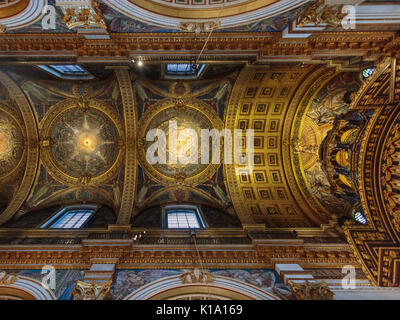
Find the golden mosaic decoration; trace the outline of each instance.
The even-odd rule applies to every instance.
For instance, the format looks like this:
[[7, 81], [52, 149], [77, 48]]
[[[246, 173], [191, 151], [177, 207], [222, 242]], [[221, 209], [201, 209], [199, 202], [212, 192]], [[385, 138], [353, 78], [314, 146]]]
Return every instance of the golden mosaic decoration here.
[[67, 99], [53, 106], [51, 111], [47, 113], [41, 124], [40, 143], [43, 153], [42, 161], [53, 177], [59, 181], [68, 185], [98, 185], [114, 177], [121, 165], [124, 157], [124, 136], [123, 125], [117, 111], [103, 102], [88, 99], [84, 104], [78, 99]]
[[[191, 186], [201, 183], [211, 177], [216, 171], [219, 165], [217, 164], [200, 164], [200, 159], [198, 159], [199, 164], [189, 164], [185, 165], [177, 164], [162, 164], [150, 165], [146, 159], [146, 152], [147, 148], [152, 142], [146, 142], [146, 135], [148, 130], [157, 128], [163, 130], [167, 136], [167, 163], [170, 151], [168, 148], [168, 120], [177, 121], [178, 127], [178, 131], [190, 128], [193, 129], [200, 135], [200, 129], [209, 129], [214, 128], [218, 130], [222, 130], [223, 124], [214, 110], [208, 104], [196, 99], [165, 99], [151, 106], [150, 106], [140, 121], [139, 128], [139, 159], [140, 163], [149, 175], [155, 180], [164, 185], [177, 184], [175, 183]], [[178, 150], [184, 142], [178, 142]]]

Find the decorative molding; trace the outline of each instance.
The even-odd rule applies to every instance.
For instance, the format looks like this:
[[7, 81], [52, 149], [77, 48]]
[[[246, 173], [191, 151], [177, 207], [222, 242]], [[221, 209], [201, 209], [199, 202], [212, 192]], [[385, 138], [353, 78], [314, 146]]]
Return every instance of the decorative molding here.
[[137, 184], [136, 182], [137, 178], [137, 140], [137, 110], [134, 91], [132, 87], [132, 80], [130, 76], [129, 69], [126, 67], [115, 67], [115, 73], [119, 84], [122, 100], [124, 112], [126, 145], [125, 173], [124, 180], [124, 185], [121, 202], [120, 210], [118, 216], [117, 224], [122, 225], [128, 225], [130, 221], [135, 199]]
[[233, 268], [273, 268], [278, 263], [297, 263], [304, 268], [341, 268], [346, 265], [353, 265], [359, 269], [359, 265], [347, 244], [308, 244], [301, 240], [274, 239], [270, 240], [255, 240], [250, 244], [212, 244], [212, 246], [205, 244], [198, 244], [198, 251], [190, 244], [141, 244], [141, 240], [136, 243], [130, 239], [123, 240], [103, 239], [86, 239], [79, 245], [39, 245], [0, 245], [0, 265], [2, 269], [21, 269], [36, 268], [48, 264], [60, 269], [76, 269], [89, 270], [93, 263], [93, 260], [100, 261], [112, 259], [116, 262], [116, 268], [121, 269], [148, 268], [159, 269], [163, 268], [174, 269], [193, 269], [198, 268], [200, 254], [205, 268], [214, 269], [224, 268], [228, 265]]
[[[399, 42], [395, 32], [328, 32], [316, 34], [300, 42], [295, 39], [282, 39], [279, 33], [269, 32], [246, 32], [234, 33], [216, 32], [211, 35], [203, 54], [203, 61], [227, 59], [220, 56], [225, 51], [229, 53], [229, 60], [268, 62], [305, 62], [327, 64], [340, 68], [361, 69], [360, 64], [348, 64], [355, 55], [361, 60], [373, 61], [382, 56], [389, 56], [396, 52]], [[87, 39], [83, 41], [83, 36], [65, 33], [55, 36], [51, 34], [0, 34], [0, 56], [21, 55], [27, 56], [44, 55], [48, 57], [69, 58], [76, 58], [81, 62], [97, 63], [101, 62], [116, 63], [130, 63], [132, 56], [140, 55], [145, 60], [164, 61], [170, 59], [180, 59], [185, 52], [191, 55], [200, 53], [208, 34], [202, 33], [194, 37], [185, 32], [180, 33], [139, 33], [128, 34], [112, 33], [109, 40], [101, 39], [95, 40]]]

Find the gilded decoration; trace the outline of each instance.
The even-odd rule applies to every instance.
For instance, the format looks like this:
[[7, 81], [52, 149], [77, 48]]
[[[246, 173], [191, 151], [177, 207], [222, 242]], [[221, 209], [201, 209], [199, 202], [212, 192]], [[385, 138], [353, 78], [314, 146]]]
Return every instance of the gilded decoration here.
[[193, 269], [195, 270], [185, 272], [179, 277], [181, 280], [183, 284], [200, 283], [213, 283], [215, 278], [211, 273], [203, 271], [199, 269]]
[[125, 126], [126, 152], [125, 162], [124, 181], [122, 195], [120, 199], [120, 211], [119, 209], [117, 224], [128, 224], [130, 220], [135, 199], [132, 195], [136, 195], [137, 183], [137, 147], [136, 143], [137, 135], [137, 108], [136, 101], [129, 71], [127, 67], [115, 68], [115, 73], [118, 80], [123, 107]]
[[12, 176], [21, 164], [24, 157], [26, 141], [25, 143], [24, 131], [21, 126], [18, 120], [10, 113], [6, 111], [7, 106], [0, 106], [0, 177], [3, 181], [8, 176]]
[[328, 4], [326, 0], [317, 0], [304, 11], [299, 17], [297, 23], [297, 27], [303, 27], [307, 25], [314, 24], [315, 26], [319, 26], [323, 24], [332, 27], [336, 27], [341, 26], [342, 20], [348, 14], [342, 12], [343, 4], [336, 5], [332, 5]]
[[10, 285], [14, 283], [18, 278], [19, 277], [15, 274], [7, 274], [7, 273], [3, 271], [4, 272], [0, 272], [0, 285]]
[[296, 300], [332, 300], [334, 295], [334, 294], [331, 290], [328, 285], [325, 281], [318, 281], [312, 282], [307, 280], [303, 283], [296, 283], [290, 280], [288, 283], [292, 292], [293, 298]]
[[76, 286], [72, 292], [72, 297], [73, 295], [74, 300], [103, 300], [107, 295], [110, 290], [112, 280], [102, 283], [97, 283], [94, 280], [92, 283], [88, 283], [78, 280]]
[[363, 210], [369, 225], [359, 225], [349, 222], [344, 229], [346, 237], [356, 257], [368, 279], [375, 285], [390, 287], [399, 286], [398, 269], [400, 259], [398, 224], [399, 226], [396, 198], [397, 181], [396, 166], [399, 115], [398, 114], [398, 103], [393, 103], [391, 92], [397, 91], [397, 86], [393, 80], [394, 74], [398, 72], [400, 68], [392, 59], [386, 59], [377, 66], [375, 72], [369, 77], [360, 90], [352, 103], [351, 108], [360, 111], [367, 109], [374, 109], [375, 111], [358, 143], [359, 154], [357, 161], [353, 166], [352, 170], [356, 170], [358, 175], [358, 182], [357, 186]]
[[91, 28], [97, 28], [106, 29], [107, 27], [104, 21], [102, 13], [99, 8], [99, 4], [97, 1], [93, 0], [90, 6], [68, 7], [62, 7], [61, 21], [65, 23], [68, 29], [72, 29], [80, 27], [86, 29]]
[[[215, 129], [220, 130], [224, 127], [217, 115], [210, 105], [197, 99], [169, 99], [167, 98], [150, 106], [141, 119], [139, 125], [139, 159], [141, 164], [148, 174], [155, 180], [164, 185], [174, 184], [191, 186], [196, 185], [210, 178], [216, 171], [219, 165], [210, 163], [208, 164], [201, 164], [201, 129]], [[179, 159], [175, 165], [168, 160], [175, 154], [170, 153], [176, 151], [169, 148], [169, 121], [175, 121], [177, 125], [178, 138], [180, 132], [186, 129], [193, 129], [198, 135], [197, 163], [181, 164]], [[146, 156], [147, 149], [155, 142], [146, 140], [146, 135], [150, 129], [161, 129], [166, 135], [166, 164], [156, 164], [152, 165], [147, 161]], [[181, 141], [177, 139], [177, 152], [180, 153], [189, 141]], [[191, 148], [184, 153], [186, 157], [192, 152]], [[221, 143], [221, 151], [224, 147]], [[210, 144], [210, 152], [212, 147]]]
[[87, 100], [83, 104], [82, 99], [62, 101], [54, 106], [46, 115], [41, 124], [41, 141], [40, 145], [43, 152], [43, 164], [56, 179], [68, 185], [96, 185], [111, 179], [119, 169], [123, 158], [124, 149], [122, 123], [115, 110], [102, 102], [94, 100]]
[[291, 150], [293, 164], [297, 178], [306, 199], [316, 208], [325, 215], [332, 214], [340, 216], [346, 214], [351, 210], [351, 206], [347, 202], [337, 198], [332, 191], [332, 187], [326, 174], [323, 169], [320, 157], [320, 147], [321, 143], [326, 137], [328, 133], [333, 127], [333, 123], [336, 118], [345, 115], [349, 109], [351, 100], [360, 86], [358, 73], [342, 73], [338, 75], [331, 69], [318, 78], [303, 97], [298, 109], [293, 125], [291, 142], [295, 144]]

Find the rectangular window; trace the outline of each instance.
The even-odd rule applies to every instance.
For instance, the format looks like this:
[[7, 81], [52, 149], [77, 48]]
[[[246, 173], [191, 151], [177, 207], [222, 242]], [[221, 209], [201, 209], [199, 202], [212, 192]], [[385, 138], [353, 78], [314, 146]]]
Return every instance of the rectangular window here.
[[64, 75], [84, 75], [89, 73], [85, 70], [85, 69], [78, 65], [50, 65], [50, 67], [54, 69], [60, 73]]
[[88, 80], [95, 79], [95, 77], [88, 71], [83, 67], [79, 65], [37, 65], [38, 68], [58, 78], [69, 80]]
[[164, 77], [167, 79], [196, 79], [201, 76], [204, 70], [206, 65], [204, 64], [199, 64], [179, 63], [173, 63], [169, 64], [165, 64], [164, 67]]
[[59, 217], [57, 218], [55, 222], [50, 225], [50, 228], [61, 229], [77, 229], [82, 227], [88, 220], [92, 215], [94, 211], [91, 209], [72, 209], [68, 210]]
[[189, 209], [171, 209], [167, 211], [167, 228], [186, 229], [197, 229], [202, 227], [198, 215], [195, 210]]
[[193, 69], [191, 64], [167, 64], [167, 70], [166, 70], [168, 74], [185, 75], [192, 75], [196, 74], [199, 67], [199, 66], [197, 63], [195, 69]]

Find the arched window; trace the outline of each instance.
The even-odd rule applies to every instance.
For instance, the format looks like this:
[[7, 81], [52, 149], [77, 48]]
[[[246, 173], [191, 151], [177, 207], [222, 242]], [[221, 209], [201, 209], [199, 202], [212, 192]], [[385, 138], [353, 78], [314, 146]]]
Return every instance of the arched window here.
[[358, 223], [363, 224], [367, 224], [367, 221], [365, 217], [362, 212], [358, 211], [357, 210], [354, 214], [354, 218]]
[[84, 227], [93, 215], [97, 209], [97, 206], [86, 205], [80, 206], [69, 206], [64, 208], [51, 218], [42, 225], [41, 228], [62, 229], [78, 229]]
[[174, 206], [167, 206], [163, 208], [163, 216], [164, 224], [165, 228], [172, 229], [196, 229], [205, 228], [206, 226], [199, 210], [197, 206], [181, 205], [176, 205]]
[[371, 76], [375, 69], [376, 68], [367, 68], [363, 70], [362, 73], [363, 78], [366, 79]]

